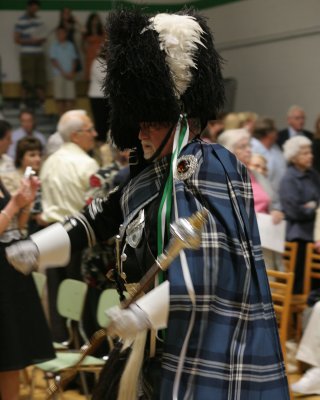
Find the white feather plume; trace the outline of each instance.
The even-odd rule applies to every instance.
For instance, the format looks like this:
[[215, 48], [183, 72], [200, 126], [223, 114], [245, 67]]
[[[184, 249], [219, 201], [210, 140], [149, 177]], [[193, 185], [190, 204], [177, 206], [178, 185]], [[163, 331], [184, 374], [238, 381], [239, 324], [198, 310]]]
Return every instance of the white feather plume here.
[[166, 52], [166, 62], [170, 70], [172, 78], [175, 84], [175, 93], [178, 98], [187, 90], [192, 78], [192, 68], [197, 68], [195, 60], [195, 55], [197, 48], [197, 44], [204, 45], [201, 41], [201, 36], [204, 32], [194, 17], [186, 15], [182, 15], [161, 13], [150, 19], [150, 26], [147, 28], [156, 30], [159, 34], [160, 48]]

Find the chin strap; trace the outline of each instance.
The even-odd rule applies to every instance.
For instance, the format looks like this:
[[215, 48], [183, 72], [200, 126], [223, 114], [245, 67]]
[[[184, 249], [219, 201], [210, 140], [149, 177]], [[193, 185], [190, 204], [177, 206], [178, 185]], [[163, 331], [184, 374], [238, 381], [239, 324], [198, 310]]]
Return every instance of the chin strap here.
[[145, 161], [149, 164], [151, 163], [158, 158], [163, 150], [172, 134], [173, 130], [176, 125], [177, 124], [173, 124], [169, 129], [167, 133], [162, 142], [158, 148], [150, 159], [149, 159]]

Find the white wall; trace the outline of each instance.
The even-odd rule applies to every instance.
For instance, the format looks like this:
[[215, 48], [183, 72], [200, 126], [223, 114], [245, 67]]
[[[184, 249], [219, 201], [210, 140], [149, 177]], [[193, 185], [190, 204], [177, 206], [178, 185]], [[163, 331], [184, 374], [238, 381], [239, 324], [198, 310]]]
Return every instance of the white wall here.
[[[319, 23], [320, 7], [320, 0], [243, 0], [238, 2], [212, 8], [202, 12], [208, 16], [208, 21], [214, 33], [217, 47], [225, 60], [224, 71], [224, 76], [236, 78], [238, 85], [235, 104], [235, 111], [249, 110], [274, 117], [279, 128], [285, 127], [285, 115], [289, 105], [298, 104], [305, 108], [307, 115], [307, 128], [313, 130], [314, 121], [320, 112], [319, 78], [320, 70], [320, 27]], [[12, 39], [13, 22], [18, 18], [21, 12], [6, 11], [0, 13], [0, 51], [5, 82], [19, 81], [18, 58], [18, 50]], [[58, 18], [58, 12], [49, 11], [39, 13], [51, 31], [56, 25]], [[87, 12], [74, 12], [80, 21], [85, 22]], [[101, 13], [102, 19], [106, 15]]]
[[315, 120], [320, 111], [320, 27], [319, 23], [320, 7], [320, 0], [247, 0], [213, 8], [206, 12], [216, 39], [217, 47], [225, 60], [224, 77], [234, 77], [238, 83], [235, 105], [235, 111], [252, 110], [260, 114], [275, 117], [279, 129], [286, 125], [285, 117], [287, 109], [293, 104], [300, 104], [305, 110], [307, 115], [306, 128], [313, 130]]

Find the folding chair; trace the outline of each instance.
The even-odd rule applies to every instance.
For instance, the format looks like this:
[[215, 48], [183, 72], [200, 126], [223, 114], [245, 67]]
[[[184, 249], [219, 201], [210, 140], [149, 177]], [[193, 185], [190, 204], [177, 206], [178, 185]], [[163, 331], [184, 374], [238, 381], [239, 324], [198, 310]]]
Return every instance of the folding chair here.
[[[67, 323], [70, 333], [69, 342], [74, 341], [80, 347], [77, 336], [74, 331], [72, 324], [72, 321], [77, 321], [79, 325], [79, 329], [80, 335], [86, 339], [85, 335], [81, 326], [81, 319], [84, 307], [87, 290], [87, 284], [83, 282], [71, 279], [66, 279], [60, 284], [57, 297], [57, 305], [58, 311], [63, 317], [67, 318]], [[32, 373], [31, 396], [33, 399], [35, 379], [35, 374], [37, 370], [43, 371], [47, 380], [48, 388], [51, 380], [57, 383], [59, 389], [59, 393], [62, 394], [62, 389], [59, 384], [61, 373], [76, 364], [81, 356], [79, 350], [71, 351], [58, 351], [57, 349], [55, 359], [35, 365]], [[82, 364], [99, 365], [103, 365], [104, 361], [94, 357], [88, 356], [83, 362]], [[89, 400], [89, 394], [84, 376], [81, 372], [80, 375], [81, 381], [85, 395]]]

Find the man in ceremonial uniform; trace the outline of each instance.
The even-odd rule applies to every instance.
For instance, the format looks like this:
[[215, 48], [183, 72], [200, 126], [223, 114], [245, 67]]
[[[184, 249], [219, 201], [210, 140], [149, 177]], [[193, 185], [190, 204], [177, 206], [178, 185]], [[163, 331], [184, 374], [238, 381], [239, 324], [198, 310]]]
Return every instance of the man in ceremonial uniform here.
[[191, 12], [176, 14], [158, 14], [152, 17], [133, 11], [118, 11], [108, 16], [106, 53], [108, 71], [105, 87], [111, 106], [111, 132], [113, 140], [120, 149], [136, 148], [135, 159], [131, 158], [131, 179], [104, 199], [95, 199], [83, 212], [68, 219], [62, 224], [56, 224], [7, 249], [8, 258], [17, 269], [27, 274], [34, 268], [67, 263], [72, 252], [117, 234], [119, 224], [122, 243], [121, 269], [125, 272], [127, 282], [135, 282], [140, 279], [163, 251], [170, 236], [169, 223], [191, 215], [206, 208], [209, 213], [202, 235], [199, 249], [181, 251], [166, 273], [158, 277], [158, 285], [126, 310], [115, 308], [108, 313], [111, 318], [108, 333], [125, 338], [136, 338], [148, 329], [156, 330], [166, 328], [161, 354], [154, 352], [156, 357], [161, 357], [161, 374], [144, 386], [143, 372], [136, 392], [129, 391], [125, 384], [126, 370], [121, 378], [119, 399], [124, 400], [138, 397], [168, 399], [241, 399], [252, 400], [289, 399], [288, 387], [273, 308], [259, 240], [250, 181], [245, 167], [230, 153], [219, 145], [205, 143], [198, 138], [201, 131], [223, 105], [223, 83], [220, 67], [220, 58], [214, 49], [212, 36], [203, 18]]

